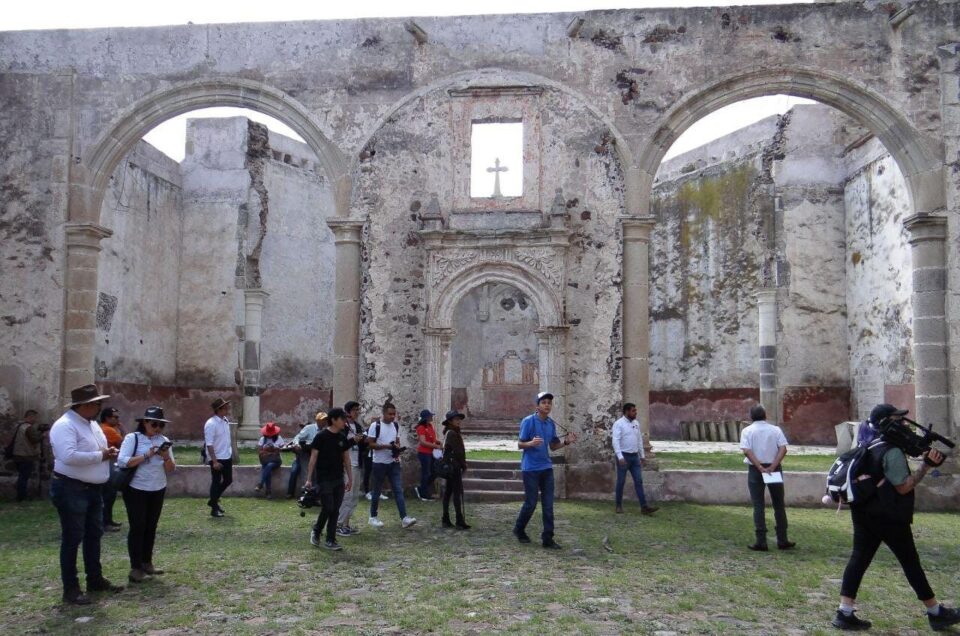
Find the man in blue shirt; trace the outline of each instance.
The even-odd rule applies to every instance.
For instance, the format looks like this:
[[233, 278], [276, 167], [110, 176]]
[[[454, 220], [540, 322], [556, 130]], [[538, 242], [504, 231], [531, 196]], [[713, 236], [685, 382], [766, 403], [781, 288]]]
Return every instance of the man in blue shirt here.
[[518, 444], [518, 448], [522, 450], [521, 468], [524, 486], [525, 499], [512, 532], [521, 543], [530, 543], [530, 538], [524, 531], [536, 508], [538, 495], [542, 503], [543, 530], [541, 535], [543, 547], [558, 550], [561, 546], [553, 540], [554, 523], [553, 514], [554, 480], [552, 461], [549, 454], [549, 450], [557, 450], [575, 442], [577, 438], [574, 433], [567, 433], [562, 440], [556, 435], [556, 424], [549, 416], [552, 409], [553, 396], [549, 393], [540, 393], [537, 397], [537, 411], [521, 421]]

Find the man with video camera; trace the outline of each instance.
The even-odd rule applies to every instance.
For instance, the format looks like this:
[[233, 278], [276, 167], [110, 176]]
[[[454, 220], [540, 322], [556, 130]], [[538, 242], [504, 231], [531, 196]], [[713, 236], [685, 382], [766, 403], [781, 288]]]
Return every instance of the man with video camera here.
[[[929, 446], [932, 438], [952, 446], [950, 441], [928, 430], [926, 436], [921, 437], [909, 429], [904, 421], [907, 410], [900, 410], [889, 404], [879, 404], [871, 411], [870, 421], [880, 434], [880, 439], [870, 444], [866, 458], [866, 470], [861, 474], [877, 481], [876, 493], [851, 506], [853, 529], [853, 549], [842, 578], [840, 604], [832, 624], [841, 630], [867, 630], [872, 623], [855, 616], [855, 601], [861, 581], [881, 543], [885, 543], [895, 555], [918, 598], [925, 605], [930, 628], [938, 631], [960, 622], [960, 611], [939, 604], [927, 580], [916, 549], [911, 527], [913, 515], [915, 488], [931, 468], [942, 464], [945, 455]], [[906, 460], [907, 454], [923, 457], [924, 464], [912, 475]]]

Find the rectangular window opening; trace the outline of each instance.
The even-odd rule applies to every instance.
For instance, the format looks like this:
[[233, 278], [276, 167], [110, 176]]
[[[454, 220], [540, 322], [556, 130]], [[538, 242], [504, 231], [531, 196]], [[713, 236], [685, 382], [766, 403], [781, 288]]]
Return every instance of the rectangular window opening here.
[[471, 132], [471, 171], [470, 194], [471, 198], [510, 198], [521, 197], [523, 193], [523, 121], [499, 121], [497, 122], [473, 122]]

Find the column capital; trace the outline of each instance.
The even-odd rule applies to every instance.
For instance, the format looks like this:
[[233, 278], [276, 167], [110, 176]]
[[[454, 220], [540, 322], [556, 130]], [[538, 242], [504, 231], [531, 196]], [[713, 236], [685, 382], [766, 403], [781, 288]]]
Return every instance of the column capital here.
[[777, 300], [777, 296], [778, 290], [775, 288], [760, 288], [755, 294], [756, 299], [758, 304], [775, 304]]
[[917, 214], [911, 216], [904, 220], [904, 226], [910, 234], [908, 241], [912, 246], [921, 242], [932, 241], [945, 241], [947, 234], [947, 218], [939, 216], [934, 216], [927, 214]]
[[634, 216], [622, 215], [617, 217], [620, 222], [623, 229], [623, 242], [634, 242], [638, 241], [649, 242], [650, 234], [656, 223], [655, 217], [649, 216]]
[[253, 305], [258, 304], [262, 305], [264, 301], [270, 294], [266, 291], [260, 288], [244, 289], [244, 294], [245, 302], [249, 305]]
[[339, 245], [349, 243], [354, 243], [359, 244], [364, 221], [338, 218], [333, 218], [326, 221], [327, 225], [333, 231], [335, 239], [335, 245]]
[[88, 222], [67, 222], [65, 225], [66, 243], [67, 247], [85, 247], [95, 249], [99, 251], [101, 248], [100, 243], [102, 239], [107, 238], [113, 235], [112, 230], [96, 223]]

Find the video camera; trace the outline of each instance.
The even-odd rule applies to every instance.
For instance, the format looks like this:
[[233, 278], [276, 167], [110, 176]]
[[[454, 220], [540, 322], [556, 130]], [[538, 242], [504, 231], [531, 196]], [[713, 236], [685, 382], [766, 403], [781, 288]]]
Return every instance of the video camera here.
[[[955, 442], [933, 431], [931, 425], [926, 427], [906, 417], [900, 418], [887, 417], [877, 424], [877, 428], [884, 440], [890, 444], [899, 448], [907, 455], [918, 458], [931, 449], [934, 442], [939, 442], [950, 448], [955, 448]], [[922, 436], [910, 428], [908, 424], [923, 431]]]
[[300, 496], [297, 500], [297, 504], [300, 508], [300, 516], [305, 517], [306, 513], [306, 509], [320, 505], [319, 494], [315, 488], [309, 488], [304, 487], [301, 492]]

